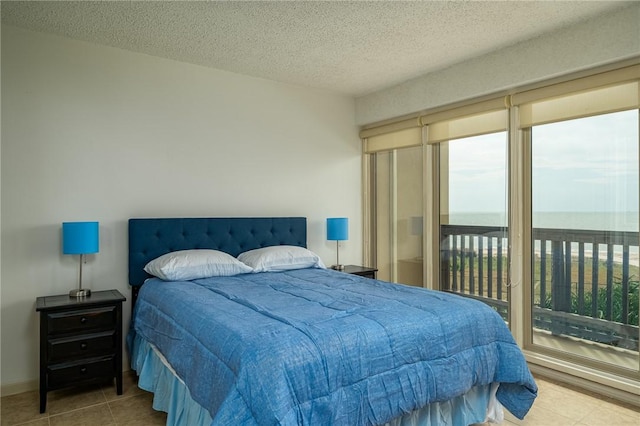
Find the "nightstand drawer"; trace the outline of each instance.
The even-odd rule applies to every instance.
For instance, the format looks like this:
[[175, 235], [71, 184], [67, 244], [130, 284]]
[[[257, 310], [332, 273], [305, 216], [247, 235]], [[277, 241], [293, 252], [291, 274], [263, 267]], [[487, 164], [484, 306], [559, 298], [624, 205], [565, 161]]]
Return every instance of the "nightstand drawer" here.
[[53, 334], [68, 333], [72, 332], [98, 329], [105, 328], [113, 328], [116, 323], [116, 306], [107, 306], [98, 308], [52, 313], [47, 313], [48, 329], [49, 334]]
[[80, 361], [73, 363], [68, 363], [53, 365], [49, 366], [48, 377], [48, 384], [50, 388], [56, 388], [84, 381], [103, 378], [114, 378], [114, 356], [109, 356]]
[[104, 332], [59, 338], [53, 338], [48, 341], [48, 361], [52, 363], [73, 359], [93, 357], [103, 355], [114, 355], [117, 346], [115, 329]]

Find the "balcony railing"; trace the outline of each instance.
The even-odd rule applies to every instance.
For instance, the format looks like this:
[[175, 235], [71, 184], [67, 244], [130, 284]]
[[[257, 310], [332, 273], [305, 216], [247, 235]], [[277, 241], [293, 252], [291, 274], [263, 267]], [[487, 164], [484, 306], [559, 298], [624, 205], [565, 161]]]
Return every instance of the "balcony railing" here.
[[[534, 277], [533, 296], [533, 316], [535, 328], [549, 331], [553, 334], [569, 336], [638, 351], [638, 269], [637, 259], [639, 240], [637, 232], [598, 231], [534, 228], [532, 232], [534, 260], [532, 267]], [[492, 306], [507, 320], [508, 274], [507, 228], [490, 226], [442, 225], [441, 230], [441, 277], [443, 289], [482, 300]], [[637, 258], [633, 265], [630, 260], [631, 254]]]

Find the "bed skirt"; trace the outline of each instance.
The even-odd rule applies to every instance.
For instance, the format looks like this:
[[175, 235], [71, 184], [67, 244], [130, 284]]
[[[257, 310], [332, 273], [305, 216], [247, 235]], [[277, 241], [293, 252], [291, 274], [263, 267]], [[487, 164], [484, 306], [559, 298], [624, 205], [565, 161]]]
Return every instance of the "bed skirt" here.
[[[208, 411], [192, 399], [186, 386], [159, 351], [135, 332], [133, 337], [128, 335], [131, 360], [131, 366], [138, 374], [138, 387], [154, 394], [152, 409], [168, 413], [166, 426], [209, 426], [214, 424], [212, 417]], [[385, 426], [465, 426], [476, 423], [489, 422], [500, 423], [503, 419], [503, 410], [495, 396], [498, 384], [474, 387], [465, 394], [448, 401], [433, 403], [388, 422]]]

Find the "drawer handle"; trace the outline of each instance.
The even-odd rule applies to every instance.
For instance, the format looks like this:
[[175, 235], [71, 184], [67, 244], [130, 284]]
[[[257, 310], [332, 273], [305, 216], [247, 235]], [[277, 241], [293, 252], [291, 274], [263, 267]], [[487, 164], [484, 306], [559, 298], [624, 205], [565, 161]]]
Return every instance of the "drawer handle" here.
[[80, 349], [85, 350], [88, 348], [88, 344], [85, 342], [81, 342], [80, 345]]
[[81, 324], [85, 324], [88, 320], [87, 318], [83, 316], [82, 318], [81, 316], [80, 322]]
[[80, 367], [80, 372], [81, 374], [85, 374], [87, 373], [87, 369], [86, 367], [82, 367], [81, 369]]

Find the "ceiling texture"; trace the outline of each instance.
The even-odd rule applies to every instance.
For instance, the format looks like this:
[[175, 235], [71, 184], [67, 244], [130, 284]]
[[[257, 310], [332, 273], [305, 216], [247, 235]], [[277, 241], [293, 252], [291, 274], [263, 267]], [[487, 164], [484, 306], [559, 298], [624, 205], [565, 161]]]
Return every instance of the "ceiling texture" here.
[[225, 1], [3, 1], [1, 5], [2, 24], [15, 26], [232, 72], [297, 85], [332, 91], [356, 97], [368, 94], [452, 65], [627, 6], [633, 2], [609, 1], [355, 1], [251, 1], [247, 2]]

